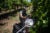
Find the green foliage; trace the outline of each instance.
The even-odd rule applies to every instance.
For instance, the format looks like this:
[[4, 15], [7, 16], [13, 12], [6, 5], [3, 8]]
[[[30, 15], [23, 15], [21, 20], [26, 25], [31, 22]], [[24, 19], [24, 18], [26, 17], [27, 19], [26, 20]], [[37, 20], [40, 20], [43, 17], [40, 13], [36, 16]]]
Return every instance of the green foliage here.
[[[21, 4], [21, 1], [19, 0], [3, 0], [5, 1], [1, 0], [3, 1], [0, 0], [1, 1], [0, 4], [1, 9], [2, 8], [6, 7], [7, 6], [8, 6], [9, 9], [12, 9], [13, 4], [12, 6], [13, 3], [17, 4]], [[5, 6], [5, 5], [6, 5], [6, 6]], [[4, 7], [3, 7], [3, 6], [4, 6]]]
[[[15, 4], [23, 4], [29, 6], [31, 3], [25, 0], [0, 0], [1, 1], [0, 4], [1, 9], [2, 8], [6, 7], [7, 6], [8, 6], [9, 9], [12, 9], [13, 4], [12, 6], [13, 2]], [[5, 5], [6, 5], [6, 6], [5, 6]], [[3, 7], [3, 6], [4, 6], [4, 7]]]
[[37, 26], [33, 29], [35, 29], [35, 32], [37, 28], [37, 31], [40, 25], [43, 29], [44, 28], [48, 26], [48, 19], [47, 15], [49, 7], [46, 5], [49, 5], [48, 0], [32, 0], [33, 6], [33, 14], [32, 12], [33, 16], [32, 14], [33, 18], [37, 17], [37, 20], [35, 26]]

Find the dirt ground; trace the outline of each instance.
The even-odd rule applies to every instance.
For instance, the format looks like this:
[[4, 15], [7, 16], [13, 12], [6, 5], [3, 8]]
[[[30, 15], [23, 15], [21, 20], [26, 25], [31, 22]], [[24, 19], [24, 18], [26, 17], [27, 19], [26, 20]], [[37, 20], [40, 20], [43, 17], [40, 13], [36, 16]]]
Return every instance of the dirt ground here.
[[[1, 20], [4, 22], [6, 22], [6, 25], [2, 26], [0, 26], [0, 33], [12, 33], [13, 27], [13, 26], [15, 23], [19, 23], [20, 22], [19, 19], [19, 13], [16, 13], [18, 14], [14, 17], [9, 17], [9, 19]], [[1, 22], [1, 21], [0, 20], [0, 22]]]

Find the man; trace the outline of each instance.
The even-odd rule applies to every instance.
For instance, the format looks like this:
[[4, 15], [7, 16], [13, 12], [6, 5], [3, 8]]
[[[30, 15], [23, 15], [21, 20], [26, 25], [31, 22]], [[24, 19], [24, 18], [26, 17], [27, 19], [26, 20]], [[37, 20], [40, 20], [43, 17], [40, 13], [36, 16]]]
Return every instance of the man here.
[[[25, 25], [24, 23], [27, 15], [26, 13], [26, 9], [23, 8], [22, 5], [18, 5], [17, 11], [18, 9], [19, 15], [20, 23], [18, 24], [16, 23], [13, 27], [13, 33], [15, 33]], [[22, 33], [22, 32], [21, 31], [21, 33]]]

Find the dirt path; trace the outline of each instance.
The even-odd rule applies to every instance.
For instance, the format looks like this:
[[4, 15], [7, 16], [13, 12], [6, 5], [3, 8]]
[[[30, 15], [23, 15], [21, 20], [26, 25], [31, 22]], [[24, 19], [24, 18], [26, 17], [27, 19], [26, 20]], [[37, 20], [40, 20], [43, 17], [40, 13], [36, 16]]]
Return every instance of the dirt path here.
[[3, 26], [0, 26], [0, 33], [6, 33], [4, 32], [8, 33], [12, 33], [13, 26], [15, 23], [19, 23], [20, 22], [19, 19], [19, 13], [16, 13], [18, 14], [14, 17], [8, 17], [12, 19], [7, 20], [9, 19], [5, 20], [2, 20], [8, 23], [7, 24]]

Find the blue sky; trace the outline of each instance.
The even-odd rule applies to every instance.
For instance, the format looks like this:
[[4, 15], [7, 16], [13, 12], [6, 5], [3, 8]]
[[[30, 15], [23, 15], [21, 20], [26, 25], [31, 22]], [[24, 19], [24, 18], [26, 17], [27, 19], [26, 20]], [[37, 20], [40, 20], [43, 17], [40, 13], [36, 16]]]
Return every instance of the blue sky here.
[[28, 0], [28, 2], [31, 2], [31, 0]]
[[31, 0], [27, 0], [25, 1], [31, 2]]

